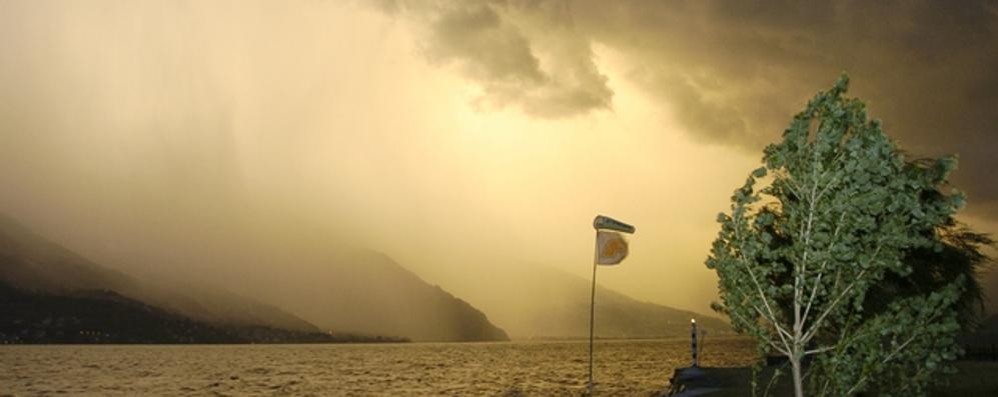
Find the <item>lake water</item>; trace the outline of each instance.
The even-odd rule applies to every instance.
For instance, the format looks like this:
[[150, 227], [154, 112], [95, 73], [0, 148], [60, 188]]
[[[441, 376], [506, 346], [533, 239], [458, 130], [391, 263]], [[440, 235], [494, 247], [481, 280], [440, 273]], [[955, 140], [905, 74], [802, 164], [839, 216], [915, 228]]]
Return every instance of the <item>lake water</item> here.
[[[275, 345], [147, 345], [0, 346], [0, 395], [68, 394], [73, 395], [495, 395], [579, 395], [585, 388], [588, 358], [586, 341], [534, 342], [429, 344]], [[689, 365], [689, 341], [685, 339], [600, 342], [596, 342], [594, 374], [597, 394], [645, 396], [666, 389], [673, 369]], [[703, 342], [702, 366], [737, 366], [750, 364], [754, 352], [752, 342], [742, 339], [708, 339]]]

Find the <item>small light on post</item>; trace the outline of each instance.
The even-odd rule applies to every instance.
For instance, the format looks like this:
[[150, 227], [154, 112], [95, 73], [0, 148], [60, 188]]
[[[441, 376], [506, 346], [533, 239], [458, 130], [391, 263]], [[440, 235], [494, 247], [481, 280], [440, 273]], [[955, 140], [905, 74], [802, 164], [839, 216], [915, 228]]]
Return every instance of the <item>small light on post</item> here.
[[692, 341], [691, 345], [692, 349], [692, 367], [698, 367], [698, 363], [697, 332], [697, 327], [695, 318], [691, 318], [691, 337]]

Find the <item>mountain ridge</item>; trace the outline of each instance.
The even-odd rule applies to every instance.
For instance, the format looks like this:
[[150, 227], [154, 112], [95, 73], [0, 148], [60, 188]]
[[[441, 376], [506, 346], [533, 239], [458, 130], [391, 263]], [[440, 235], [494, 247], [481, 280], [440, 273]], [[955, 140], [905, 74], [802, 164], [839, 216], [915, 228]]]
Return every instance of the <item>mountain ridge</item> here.
[[[371, 250], [361, 249], [333, 253], [316, 260], [320, 266], [287, 264], [284, 270], [287, 286], [271, 289], [269, 300], [320, 326], [356, 332], [405, 336], [415, 341], [509, 341], [507, 333], [490, 321], [489, 317], [479, 309], [438, 285], [430, 284], [413, 271], [404, 267], [385, 254]], [[316, 301], [340, 304], [315, 305]]]
[[[99, 343], [104, 342], [133, 343], [210, 343], [379, 341], [402, 341], [402, 338], [333, 334], [276, 307], [221, 290], [204, 287], [185, 287], [161, 285], [140, 280], [119, 271], [102, 266], [41, 236], [9, 217], [0, 214], [0, 288], [4, 297], [0, 319], [0, 341], [11, 343]], [[120, 322], [116, 316], [128, 316], [131, 323], [144, 324], [143, 328]], [[74, 312], [73, 308], [99, 317], [100, 322]]]
[[[149, 282], [100, 265], [37, 234], [9, 217], [0, 215], [0, 282], [17, 288], [10, 296], [29, 302], [50, 304], [58, 295], [64, 304], [91, 307], [96, 299], [107, 304], [145, 305], [217, 327], [227, 328], [258, 327], [311, 334], [335, 330], [340, 337], [355, 336], [358, 341], [370, 339], [367, 335], [381, 335], [381, 340], [458, 341], [503, 341], [509, 339], [505, 332], [490, 322], [484, 313], [437, 285], [432, 285], [382, 253], [360, 249], [361, 255], [340, 253], [321, 258], [316, 264], [304, 265], [291, 260], [281, 266], [270, 266], [280, 272], [263, 274], [263, 282], [243, 291], [243, 296], [218, 288], [190, 283]], [[176, 324], [184, 323], [164, 314], [154, 318]], [[276, 251], [269, 258], [293, 258]], [[112, 292], [121, 296], [109, 300], [106, 292]]]
[[[550, 266], [537, 264], [507, 264], [500, 267], [493, 267], [487, 276], [490, 288], [481, 288], [458, 291], [464, 296], [487, 313], [515, 339], [565, 339], [588, 338], [591, 285], [591, 281]], [[636, 299], [597, 283], [595, 306], [595, 333], [597, 338], [652, 338], [688, 336], [691, 318], [696, 318], [701, 329], [720, 334], [732, 333], [730, 326], [720, 318]]]

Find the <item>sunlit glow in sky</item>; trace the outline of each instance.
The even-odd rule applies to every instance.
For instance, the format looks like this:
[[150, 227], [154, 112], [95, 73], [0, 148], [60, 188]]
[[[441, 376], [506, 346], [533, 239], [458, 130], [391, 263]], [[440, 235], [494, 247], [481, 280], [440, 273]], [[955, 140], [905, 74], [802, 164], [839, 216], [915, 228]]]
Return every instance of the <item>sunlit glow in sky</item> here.
[[[957, 186], [970, 192], [971, 207], [964, 219], [982, 231], [996, 232], [994, 205], [998, 190], [985, 168], [995, 164], [993, 132], [960, 117], [994, 118], [993, 110], [951, 109], [946, 98], [976, 94], [982, 107], [996, 102], [995, 52], [949, 49], [966, 34], [983, 43], [996, 43], [994, 7], [982, 13], [982, 31], [948, 31], [924, 37], [925, 47], [896, 49], [921, 26], [901, 23], [933, 15], [917, 7], [896, 12], [895, 23], [865, 33], [889, 38], [880, 49], [865, 40], [849, 50], [825, 45], [856, 37], [846, 28], [822, 31], [751, 13], [737, 19], [706, 4], [663, 11], [645, 3], [568, 2], [545, 2], [537, 7], [470, 2], [360, 3], [17, 2], [0, 2], [0, 212], [12, 215], [67, 246], [110, 266], [155, 277], [202, 278], [224, 284], [261, 283], [287, 260], [267, 247], [362, 246], [385, 252], [426, 279], [474, 302], [477, 277], [495, 267], [548, 265], [586, 278], [592, 262], [592, 217], [602, 213], [636, 225], [630, 256], [621, 266], [600, 273], [600, 283], [640, 299], [705, 312], [716, 295], [716, 278], [702, 265], [716, 231], [716, 213], [727, 210], [730, 194], [757, 165], [764, 145], [778, 138], [782, 127], [813, 93], [830, 85], [843, 69], [852, 72], [856, 96], [869, 97], [872, 116], [884, 116], [888, 132], [916, 153], [960, 152], [963, 160]], [[928, 68], [949, 56], [950, 86], [904, 58], [921, 55]], [[640, 15], [665, 15], [690, 23], [688, 35], [672, 29], [680, 22], [641, 20]], [[922, 124], [964, 135], [946, 139], [914, 127]], [[938, 93], [927, 106], [908, 90]], [[806, 14], [827, 24], [849, 19], [847, 10], [838, 9], [835, 22]], [[924, 123], [917, 119], [934, 105], [939, 113]], [[894, 74], [922, 83], [906, 86]], [[894, 73], [882, 69], [899, 62]]]

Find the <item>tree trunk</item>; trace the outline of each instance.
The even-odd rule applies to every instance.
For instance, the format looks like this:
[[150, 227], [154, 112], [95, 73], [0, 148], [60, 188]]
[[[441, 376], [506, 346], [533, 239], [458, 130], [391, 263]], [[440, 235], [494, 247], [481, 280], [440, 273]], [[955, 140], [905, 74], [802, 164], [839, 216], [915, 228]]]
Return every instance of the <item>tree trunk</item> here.
[[802, 380], [801, 361], [800, 357], [795, 354], [789, 357], [792, 367], [792, 371], [794, 384], [795, 394], [796, 397], [804, 397]]

